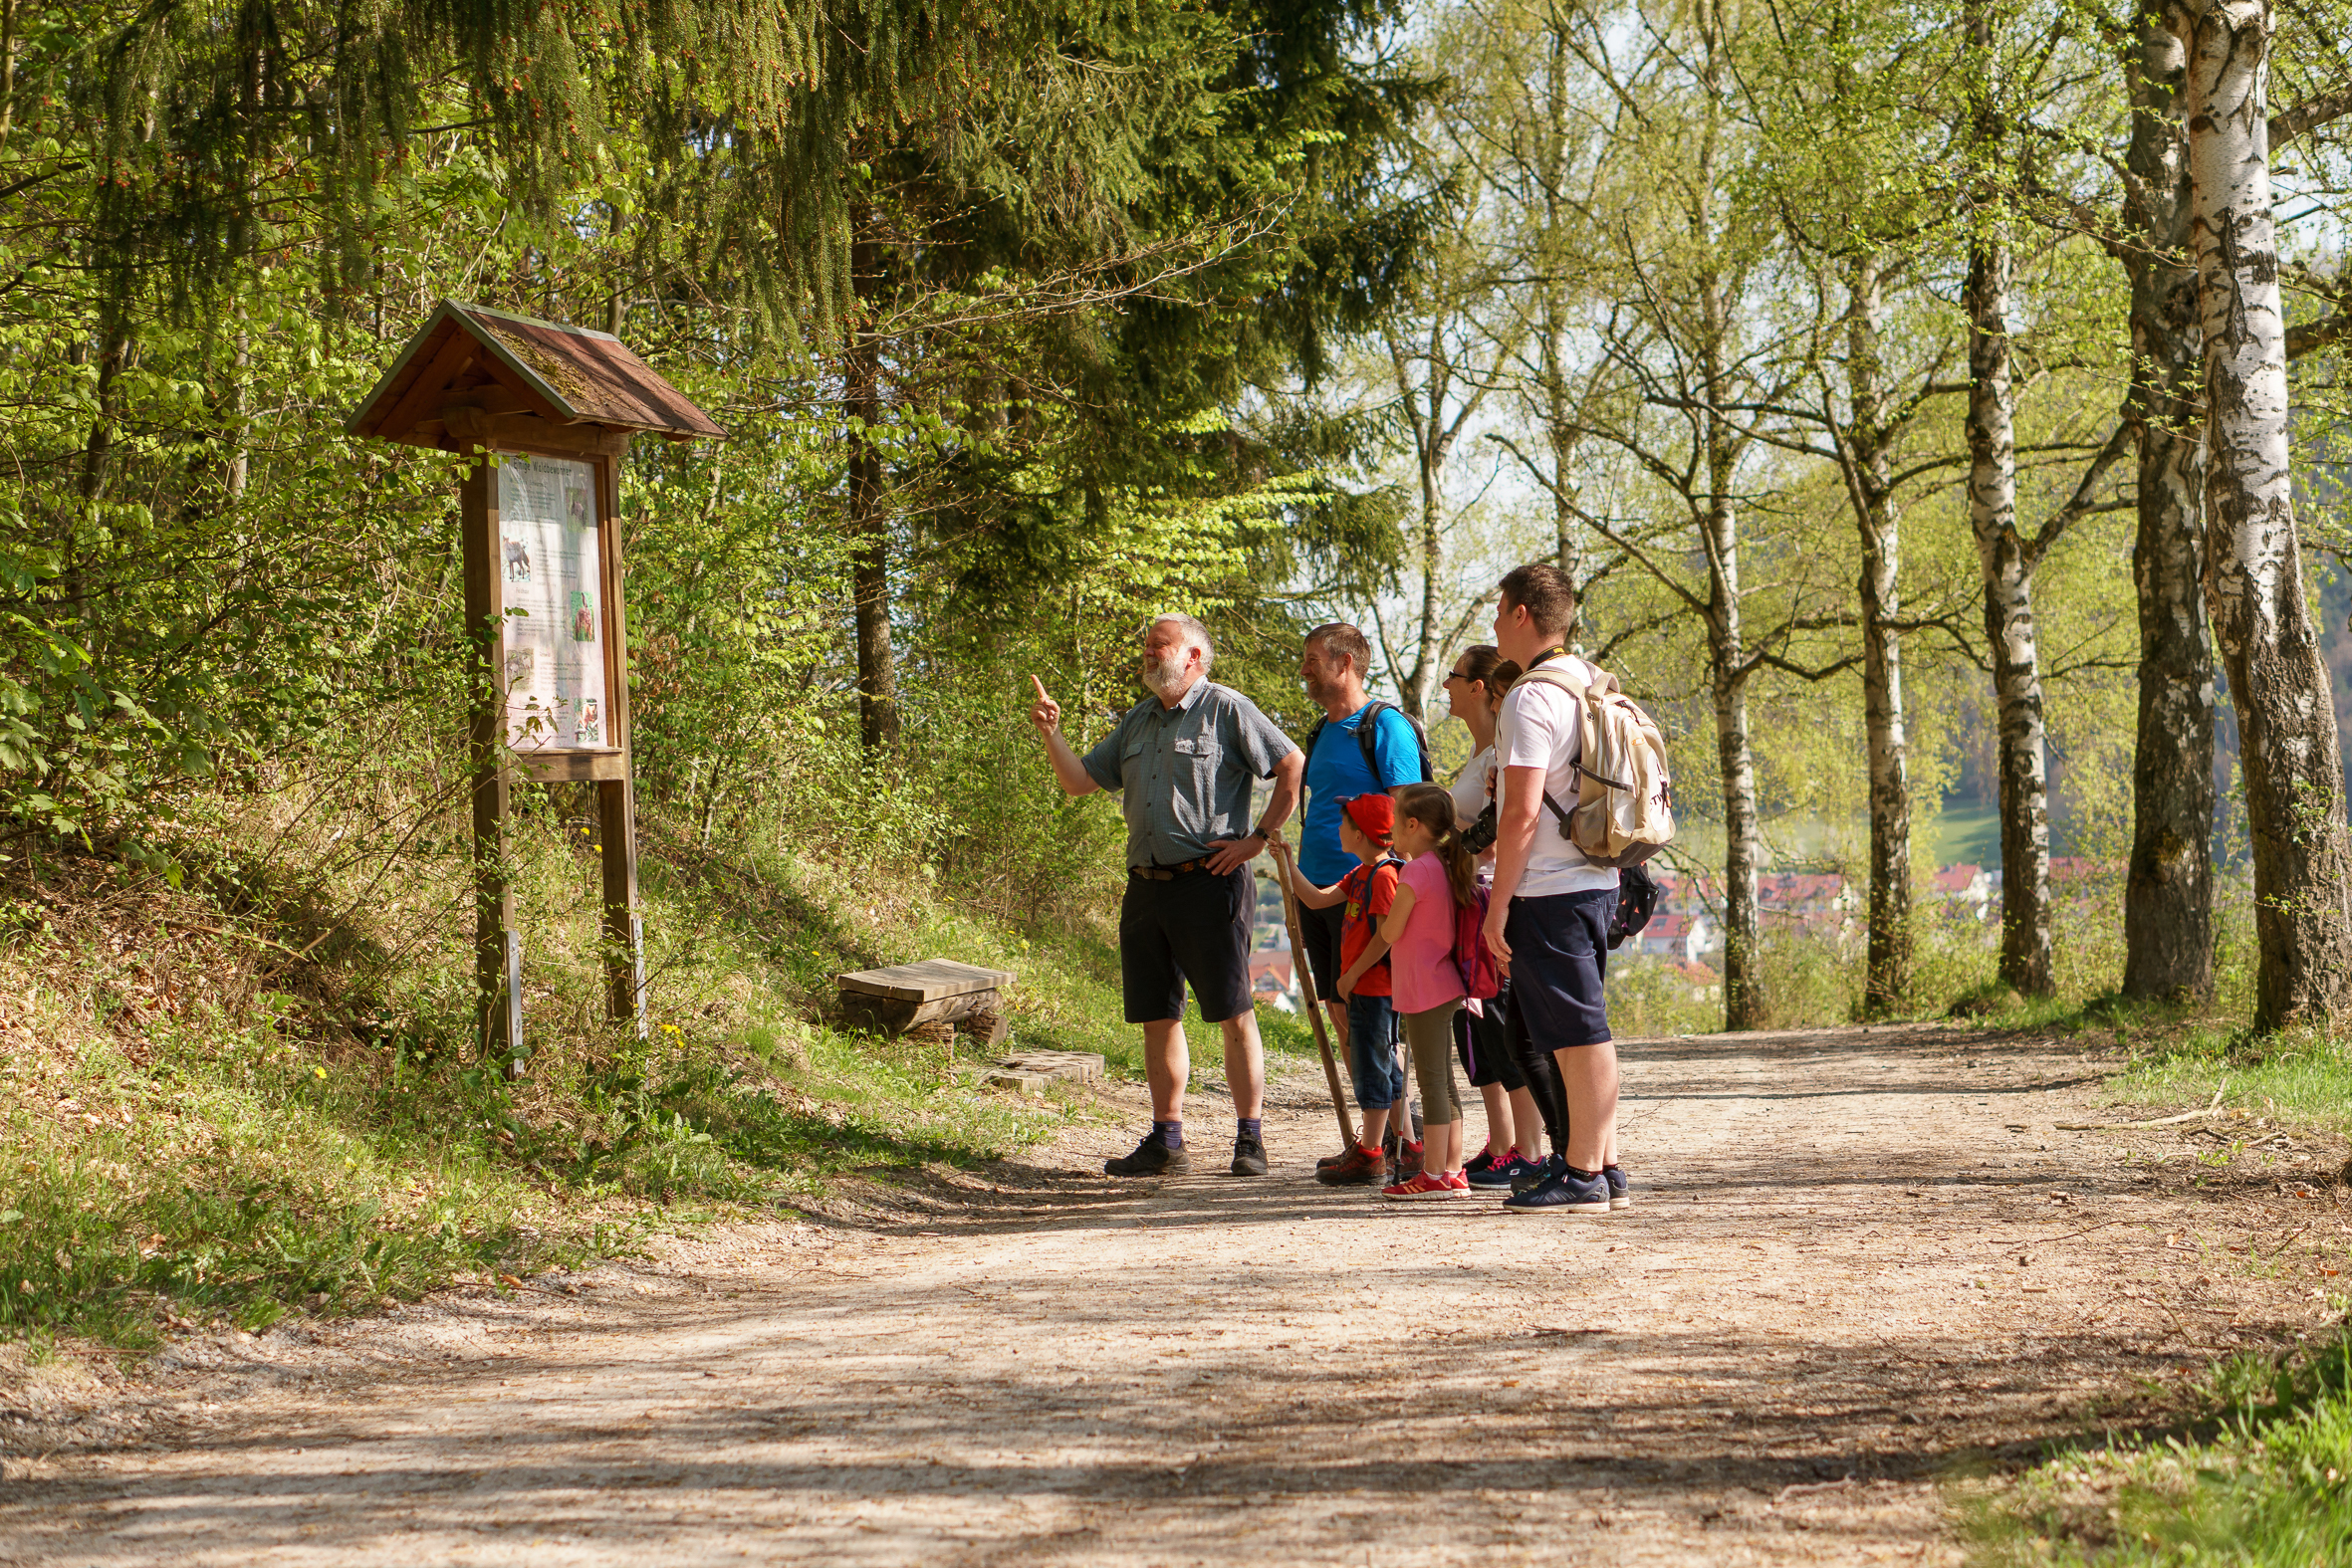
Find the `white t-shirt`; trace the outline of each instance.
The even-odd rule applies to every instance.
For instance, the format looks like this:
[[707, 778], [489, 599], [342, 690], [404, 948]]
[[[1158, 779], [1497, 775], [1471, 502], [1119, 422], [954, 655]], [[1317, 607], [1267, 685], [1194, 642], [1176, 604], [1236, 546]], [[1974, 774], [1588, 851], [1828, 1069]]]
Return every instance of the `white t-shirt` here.
[[1482, 814], [1490, 798], [1490, 782], [1497, 769], [1496, 747], [1492, 743], [1475, 755], [1461, 771], [1450, 787], [1459, 825], [1466, 828]]
[[[1578, 791], [1576, 765], [1580, 749], [1580, 722], [1574, 697], [1547, 681], [1524, 679], [1514, 684], [1504, 700], [1498, 725], [1497, 746], [1501, 768], [1541, 767], [1546, 770], [1545, 791], [1564, 808], [1573, 808]], [[1515, 897], [1542, 897], [1617, 886], [1619, 878], [1616, 868], [1595, 866], [1562, 835], [1560, 818], [1546, 805], [1540, 806], [1529, 856]], [[1571, 657], [1566, 661], [1581, 680], [1599, 680], [1603, 673], [1589, 662]], [[1545, 667], [1558, 668], [1562, 660], [1546, 661]], [[1503, 788], [1510, 788], [1508, 774]]]

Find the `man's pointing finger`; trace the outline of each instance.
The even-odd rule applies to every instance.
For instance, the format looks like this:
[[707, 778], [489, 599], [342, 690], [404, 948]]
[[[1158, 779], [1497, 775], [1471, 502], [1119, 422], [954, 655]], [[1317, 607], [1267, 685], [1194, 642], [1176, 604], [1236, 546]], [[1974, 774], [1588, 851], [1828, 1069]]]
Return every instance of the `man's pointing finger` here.
[[1033, 685], [1036, 689], [1039, 698], [1044, 701], [1051, 701], [1050, 696], [1042, 684], [1042, 680], [1033, 673], [1032, 677]]

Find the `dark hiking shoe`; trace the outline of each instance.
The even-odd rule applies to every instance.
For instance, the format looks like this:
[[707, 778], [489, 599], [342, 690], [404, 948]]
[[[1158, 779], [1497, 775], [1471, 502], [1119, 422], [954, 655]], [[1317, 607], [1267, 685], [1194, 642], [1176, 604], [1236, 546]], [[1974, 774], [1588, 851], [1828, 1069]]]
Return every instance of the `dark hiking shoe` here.
[[1336, 1166], [1347, 1159], [1356, 1146], [1351, 1142], [1339, 1152], [1321, 1157], [1316, 1161], [1315, 1168], [1318, 1172]]
[[1525, 1193], [1563, 1172], [1565, 1168], [1564, 1157], [1554, 1153], [1541, 1162], [1514, 1176], [1511, 1184], [1514, 1194]]
[[1230, 1173], [1237, 1176], [1265, 1176], [1268, 1171], [1267, 1153], [1262, 1139], [1243, 1133], [1236, 1137]]
[[1390, 1144], [1386, 1152], [1386, 1175], [1389, 1184], [1400, 1182], [1422, 1171], [1424, 1150], [1422, 1142], [1417, 1139], [1409, 1142]]
[[1318, 1171], [1315, 1178], [1319, 1184], [1331, 1186], [1380, 1186], [1383, 1164], [1377, 1154], [1360, 1147], [1352, 1147], [1335, 1164]]
[[1106, 1175], [1121, 1177], [1145, 1177], [1179, 1173], [1188, 1169], [1189, 1161], [1185, 1150], [1168, 1148], [1148, 1133], [1135, 1151], [1126, 1156], [1109, 1160], [1103, 1164]]
[[1604, 1167], [1601, 1174], [1607, 1184], [1611, 1211], [1621, 1211], [1630, 1208], [1629, 1182], [1620, 1166], [1612, 1164]]

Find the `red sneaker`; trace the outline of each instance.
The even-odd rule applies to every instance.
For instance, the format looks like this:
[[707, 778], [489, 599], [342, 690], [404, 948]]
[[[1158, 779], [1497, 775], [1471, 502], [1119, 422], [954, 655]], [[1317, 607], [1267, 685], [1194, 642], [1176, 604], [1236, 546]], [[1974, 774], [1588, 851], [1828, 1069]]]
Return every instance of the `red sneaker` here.
[[[1392, 1200], [1408, 1200], [1455, 1197], [1458, 1191], [1443, 1176], [1434, 1176], [1424, 1172], [1404, 1181], [1393, 1184], [1383, 1189], [1383, 1197]], [[1467, 1192], [1467, 1184], [1460, 1191]]]
[[1468, 1177], [1467, 1169], [1444, 1172], [1441, 1178], [1452, 1191], [1465, 1194], [1472, 1190]]

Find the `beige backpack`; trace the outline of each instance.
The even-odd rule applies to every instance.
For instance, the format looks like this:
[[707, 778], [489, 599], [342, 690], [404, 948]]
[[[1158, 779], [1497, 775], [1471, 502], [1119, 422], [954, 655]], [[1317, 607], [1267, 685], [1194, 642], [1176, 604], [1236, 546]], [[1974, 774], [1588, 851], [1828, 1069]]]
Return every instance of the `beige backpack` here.
[[1517, 684], [1538, 681], [1559, 688], [1576, 699], [1581, 722], [1577, 796], [1572, 806], [1565, 808], [1546, 791], [1543, 801], [1559, 819], [1561, 834], [1594, 865], [1621, 868], [1641, 864], [1672, 840], [1675, 832], [1670, 769], [1664, 739], [1654, 720], [1621, 691], [1615, 675], [1603, 672], [1599, 681], [1587, 685], [1571, 668], [1546, 664], [1521, 674]]

